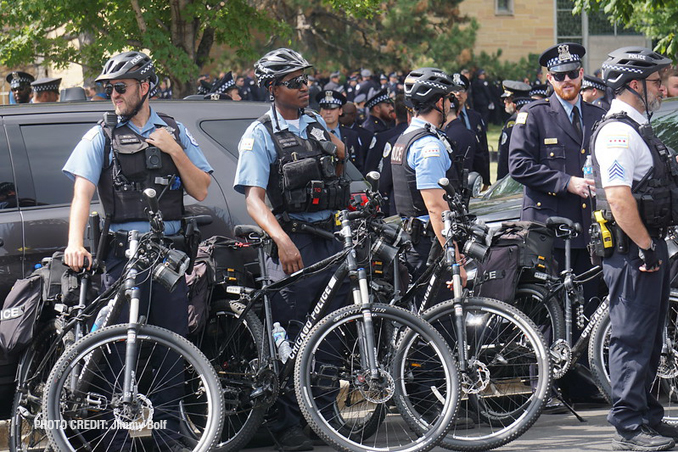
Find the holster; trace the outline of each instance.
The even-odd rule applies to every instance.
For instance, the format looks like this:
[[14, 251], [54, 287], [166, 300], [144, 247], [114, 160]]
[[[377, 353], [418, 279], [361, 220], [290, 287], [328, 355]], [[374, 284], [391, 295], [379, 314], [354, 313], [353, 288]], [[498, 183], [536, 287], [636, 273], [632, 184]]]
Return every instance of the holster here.
[[403, 221], [403, 227], [406, 232], [410, 235], [412, 244], [414, 245], [418, 244], [421, 238], [425, 235], [426, 229], [425, 225], [422, 221], [414, 217], [410, 217]]

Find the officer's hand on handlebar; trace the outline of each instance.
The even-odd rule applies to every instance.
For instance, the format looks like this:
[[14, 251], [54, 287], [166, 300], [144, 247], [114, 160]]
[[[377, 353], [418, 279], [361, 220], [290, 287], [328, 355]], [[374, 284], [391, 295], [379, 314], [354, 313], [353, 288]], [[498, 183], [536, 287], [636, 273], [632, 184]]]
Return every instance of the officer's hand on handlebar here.
[[586, 179], [580, 177], [572, 176], [569, 181], [567, 188], [568, 192], [572, 193], [579, 196], [583, 198], [588, 198], [590, 193], [595, 195], [595, 181]]
[[641, 272], [653, 272], [659, 270], [660, 266], [662, 262], [659, 258], [658, 254], [656, 250], [656, 244], [654, 239], [652, 239], [650, 247], [647, 249], [643, 249], [639, 247], [638, 251], [640, 259], [644, 262], [639, 268]]
[[88, 271], [91, 267], [92, 257], [90, 253], [82, 246], [68, 246], [64, 252], [63, 263], [78, 273], [86, 265]]

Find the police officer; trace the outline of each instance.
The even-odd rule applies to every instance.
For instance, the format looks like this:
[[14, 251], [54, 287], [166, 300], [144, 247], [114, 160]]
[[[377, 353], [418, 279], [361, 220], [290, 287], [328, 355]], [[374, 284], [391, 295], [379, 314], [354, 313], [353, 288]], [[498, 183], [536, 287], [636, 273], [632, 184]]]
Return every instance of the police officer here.
[[668, 226], [678, 224], [678, 218], [670, 212], [678, 201], [672, 193], [678, 186], [675, 158], [654, 134], [649, 124], [650, 117], [660, 106], [666, 91], [662, 85], [661, 70], [670, 64], [670, 60], [648, 49], [640, 47], [624, 47], [611, 52], [602, 67], [607, 85], [614, 90], [615, 96], [605, 120], [597, 128], [592, 140], [592, 149], [597, 192], [597, 209], [612, 216], [611, 227], [619, 230], [621, 237], [603, 257], [604, 278], [609, 288], [611, 330], [609, 360], [613, 405], [607, 418], [617, 431], [612, 442], [613, 450], [637, 450], [654, 451], [671, 449], [678, 438], [678, 428], [662, 421], [664, 410], [651, 391], [660, 360], [663, 327], [666, 319], [669, 294], [669, 265], [665, 235]]
[[205, 99], [214, 100], [228, 100], [241, 101], [242, 98], [231, 71], [229, 71], [221, 78], [213, 83], [208, 93], [204, 97]]
[[[305, 70], [312, 67], [298, 52], [285, 48], [281, 48], [265, 54], [255, 65], [255, 72], [259, 85], [267, 88], [272, 100], [272, 107], [267, 113], [249, 126], [239, 144], [239, 157], [234, 186], [237, 191], [245, 194], [248, 213], [269, 235], [277, 246], [277, 256], [268, 257], [266, 264], [270, 279], [277, 280], [331, 255], [341, 249], [339, 242], [307, 231], [313, 229], [332, 230], [334, 223], [333, 210], [347, 207], [350, 195], [348, 183], [341, 178], [340, 165], [344, 158], [344, 145], [338, 138], [327, 131], [324, 120], [316, 113], [307, 109], [309, 98]], [[327, 271], [312, 276], [275, 294], [272, 300], [273, 319], [285, 327], [290, 338], [294, 338], [299, 328], [295, 320], [304, 320], [312, 303], [318, 300], [331, 275]], [[312, 450], [312, 444], [301, 428], [303, 420], [294, 394], [289, 389], [281, 395], [276, 404], [279, 415], [268, 425], [281, 450]], [[317, 180], [317, 173], [323, 175], [323, 180]], [[268, 196], [272, 209], [265, 203]], [[343, 292], [336, 301], [342, 302]]]
[[[63, 169], [64, 173], [74, 181], [74, 195], [71, 207], [68, 245], [64, 253], [64, 263], [77, 271], [85, 265], [85, 258], [91, 263], [91, 255], [82, 245], [92, 197], [97, 188], [106, 214], [111, 216], [111, 231], [118, 231], [110, 253], [105, 257], [106, 269], [104, 285], [109, 286], [119, 278], [127, 261], [117, 250], [126, 248], [126, 231], [135, 230], [146, 233], [150, 228], [141, 194], [144, 189], [153, 188], [164, 195], [159, 197], [159, 205], [165, 220], [165, 230], [168, 235], [180, 233], [184, 191], [201, 202], [206, 197], [212, 170], [194, 139], [185, 127], [168, 116], [156, 113], [149, 105], [148, 95], [152, 88], [150, 80], [156, 80], [153, 61], [142, 52], [130, 51], [111, 57], [96, 80], [104, 84], [104, 90], [110, 97], [117, 117], [110, 117], [87, 132], [71, 154]], [[149, 323], [160, 326], [185, 336], [188, 328], [186, 286], [182, 278], [177, 288], [171, 293], [160, 284], [140, 283], [146, 279], [142, 273], [138, 279], [142, 293], [140, 312], [146, 314]], [[154, 435], [164, 435], [156, 440], [167, 450], [185, 451], [179, 442], [179, 427], [178, 414], [169, 409], [156, 411], [156, 419], [167, 418], [167, 431], [154, 431]], [[181, 382], [175, 383], [169, 382], [167, 390], [157, 395], [156, 406], [176, 404], [179, 397], [172, 384], [181, 389]], [[125, 451], [130, 450], [132, 438], [123, 438], [119, 431], [113, 438], [110, 447]], [[155, 363], [160, 375], [172, 375], [176, 361], [164, 359], [162, 363]], [[149, 306], [150, 296], [155, 301]], [[120, 318], [127, 319], [125, 312]]]
[[[547, 77], [555, 91], [549, 98], [529, 103], [518, 113], [510, 139], [509, 152], [509, 172], [513, 178], [524, 185], [524, 195], [521, 219], [545, 223], [550, 216], [562, 216], [582, 225], [584, 231], [588, 231], [591, 216], [590, 197], [594, 192], [593, 181], [584, 179], [582, 170], [588, 153], [587, 149], [593, 126], [604, 114], [603, 109], [581, 101], [579, 93], [583, 73], [581, 59], [585, 53], [584, 46], [572, 43], [563, 43], [552, 47], [543, 52], [539, 60], [540, 64], [548, 68]], [[588, 234], [584, 232], [572, 241], [572, 265], [577, 275], [590, 267], [590, 258], [587, 250]], [[556, 239], [554, 255], [560, 266], [564, 265], [564, 241]], [[590, 283], [584, 287], [586, 299], [596, 295], [596, 283]]]
[[498, 157], [497, 180], [501, 179], [508, 174], [508, 149], [512, 130], [518, 113], [522, 107], [532, 101], [530, 97], [531, 86], [523, 82], [506, 80], [502, 82], [504, 92], [501, 97], [503, 98], [506, 112], [510, 115], [503, 128], [500, 137], [498, 152]]
[[[359, 153], [367, 157], [368, 151], [373, 142], [374, 134], [368, 130], [362, 127], [361, 123], [358, 119], [358, 109], [354, 103], [349, 101], [342, 106], [342, 111], [339, 118], [339, 122], [344, 126], [352, 130], [358, 134], [358, 140], [361, 149]], [[368, 169], [364, 165], [363, 170]]]
[[610, 107], [610, 101], [607, 97], [607, 87], [602, 79], [588, 75], [584, 75], [580, 92], [583, 100], [586, 102], [591, 103], [602, 108], [606, 111], [608, 111]]
[[483, 190], [487, 189], [490, 185], [489, 153], [489, 149], [487, 141], [487, 127], [480, 113], [467, 107], [468, 95], [470, 84], [469, 79], [460, 73], [456, 73], [452, 75], [454, 85], [453, 89], [460, 105], [460, 109], [458, 115], [464, 125], [477, 136], [479, 145], [478, 149], [474, 156], [472, 167], [474, 171], [480, 174], [483, 180]]
[[367, 100], [365, 104], [365, 108], [369, 113], [362, 126], [366, 129], [375, 134], [388, 130], [392, 125], [393, 120], [392, 116], [394, 112], [393, 103], [386, 89], [382, 89], [372, 94]]
[[536, 82], [531, 85], [532, 89], [530, 91], [530, 97], [534, 100], [544, 99], [549, 97], [552, 93], [552, 87], [548, 84], [544, 84], [540, 82]]
[[445, 126], [444, 130], [446, 135], [453, 144], [453, 164], [457, 163], [470, 172], [473, 171], [473, 166], [476, 154], [480, 145], [478, 140], [478, 136], [472, 131], [468, 129], [459, 116], [461, 110], [461, 106], [458, 99], [453, 97], [448, 122]]
[[42, 78], [30, 83], [34, 94], [32, 102], [34, 103], [53, 102], [57, 102], [59, 98], [61, 78]]
[[[425, 271], [427, 259], [434, 243], [444, 245], [442, 213], [449, 208], [443, 196], [445, 191], [437, 184], [441, 177], [456, 178], [450, 158], [453, 149], [440, 129], [445, 123], [451, 106], [450, 96], [453, 85], [452, 78], [440, 69], [434, 68], [422, 68], [412, 71], [406, 78], [404, 84], [405, 96], [413, 105], [414, 115], [409, 126], [396, 142], [391, 151], [391, 163], [393, 178], [393, 187], [397, 214], [404, 218], [406, 227], [411, 234], [414, 246], [406, 255], [407, 266], [414, 281]], [[435, 245], [434, 252], [440, 250], [441, 246]]]
[[320, 108], [319, 113], [325, 121], [327, 128], [331, 133], [339, 138], [344, 143], [346, 156], [356, 167], [358, 170], [363, 171], [365, 157], [358, 133], [351, 129], [340, 124], [339, 120], [343, 106], [346, 102], [346, 98], [341, 92], [337, 91], [326, 90], [315, 96]]
[[35, 79], [31, 74], [20, 71], [14, 71], [6, 76], [6, 80], [10, 85], [10, 90], [14, 97], [15, 103], [30, 103], [32, 91], [30, 85]]

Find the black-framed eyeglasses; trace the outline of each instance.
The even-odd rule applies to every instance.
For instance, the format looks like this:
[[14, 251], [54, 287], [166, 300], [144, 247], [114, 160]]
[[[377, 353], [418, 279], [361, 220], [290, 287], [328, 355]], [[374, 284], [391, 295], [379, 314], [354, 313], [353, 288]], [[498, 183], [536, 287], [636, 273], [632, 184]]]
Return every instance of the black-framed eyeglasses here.
[[295, 90], [300, 89], [302, 85], [308, 85], [308, 74], [302, 74], [292, 79], [285, 81], [280, 81], [277, 85], [282, 85], [291, 90]]
[[646, 79], [646, 82], [654, 83], [656, 87], [656, 88], [660, 88], [662, 84], [662, 80], [661, 78], [658, 78], [654, 79]]
[[104, 87], [104, 91], [106, 95], [110, 97], [112, 94], [114, 89], [118, 94], [124, 94], [129, 86], [127, 84], [122, 82], [117, 82], [119, 83], [110, 84], [106, 84]]
[[570, 80], [575, 80], [579, 78], [580, 76], [580, 69], [575, 69], [570, 71], [564, 72], [551, 72], [551, 74], [556, 81], [561, 82], [565, 81], [565, 77], [567, 76]]

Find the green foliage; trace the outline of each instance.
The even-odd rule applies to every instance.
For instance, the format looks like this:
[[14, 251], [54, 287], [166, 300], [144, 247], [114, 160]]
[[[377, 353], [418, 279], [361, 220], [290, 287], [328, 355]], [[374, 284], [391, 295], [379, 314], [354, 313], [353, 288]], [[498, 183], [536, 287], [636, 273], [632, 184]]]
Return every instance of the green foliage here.
[[602, 10], [609, 18], [611, 22], [616, 22], [641, 32], [656, 42], [655, 50], [671, 57], [674, 61], [678, 60], [678, 41], [676, 37], [675, 25], [678, 21], [678, 3], [673, 0], [575, 0], [575, 6], [574, 13], [578, 13], [583, 10], [590, 11], [597, 11]]
[[513, 80], [522, 81], [527, 76], [532, 82], [536, 77], [536, 71], [541, 67], [539, 63], [539, 54], [530, 54], [526, 57], [521, 58], [519, 62], [503, 61], [498, 60], [502, 53], [500, 48], [497, 53], [489, 54], [483, 51], [480, 56], [472, 59], [475, 67], [484, 69], [490, 78], [496, 80]]

